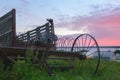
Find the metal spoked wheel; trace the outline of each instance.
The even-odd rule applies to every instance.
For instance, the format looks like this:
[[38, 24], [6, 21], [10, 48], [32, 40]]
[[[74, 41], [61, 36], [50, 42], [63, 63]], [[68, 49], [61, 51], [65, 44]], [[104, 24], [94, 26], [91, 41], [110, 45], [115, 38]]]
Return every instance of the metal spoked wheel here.
[[[76, 54], [80, 54], [79, 55], [77, 60], [76, 57], [73, 57], [72, 62], [70, 62], [76, 66], [76, 64], [80, 66], [78, 67], [82, 70], [79, 71], [86, 72], [92, 72], [93, 74], [97, 74], [96, 73], [98, 70], [100, 62], [100, 50], [97, 42], [94, 37], [88, 34], [82, 34], [80, 35], [75, 39], [71, 49], [72, 52], [76, 52]], [[79, 61], [79, 65], [78, 63]]]

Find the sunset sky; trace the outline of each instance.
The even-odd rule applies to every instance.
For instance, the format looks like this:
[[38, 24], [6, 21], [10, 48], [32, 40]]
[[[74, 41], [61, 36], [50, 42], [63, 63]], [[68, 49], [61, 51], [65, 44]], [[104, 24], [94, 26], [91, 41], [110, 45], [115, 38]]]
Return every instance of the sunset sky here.
[[94, 36], [97, 40], [99, 44], [99, 45], [112, 46], [112, 45], [116, 46], [120, 46], [120, 0], [0, 0], [0, 16], [1, 16], [9, 11], [13, 8], [17, 9], [16, 10], [16, 21], [17, 33], [20, 32], [24, 32], [31, 29], [36, 28], [37, 26], [45, 24], [47, 18], [51, 18], [54, 20], [55, 28], [55, 33], [58, 35], [77, 34], [88, 33]]

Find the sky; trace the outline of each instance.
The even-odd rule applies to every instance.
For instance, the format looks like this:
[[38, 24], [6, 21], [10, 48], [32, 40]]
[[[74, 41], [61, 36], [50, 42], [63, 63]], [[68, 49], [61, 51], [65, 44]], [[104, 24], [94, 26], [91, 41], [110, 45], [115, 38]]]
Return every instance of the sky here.
[[24, 32], [35, 28], [46, 23], [46, 19], [51, 18], [54, 20], [55, 32], [57, 35], [61, 35], [78, 34], [88, 33], [94, 36], [100, 45], [115, 46], [120, 46], [120, 0], [1, 0], [0, 3], [0, 16], [1, 16], [8, 12], [12, 9], [15, 8], [16, 10], [16, 29], [17, 33], [22, 32]]

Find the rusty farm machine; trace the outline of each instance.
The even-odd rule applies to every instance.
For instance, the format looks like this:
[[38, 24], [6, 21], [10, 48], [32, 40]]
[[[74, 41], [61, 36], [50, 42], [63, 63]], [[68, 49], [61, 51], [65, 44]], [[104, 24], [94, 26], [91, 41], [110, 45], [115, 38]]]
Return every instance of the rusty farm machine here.
[[[94, 37], [89, 34], [81, 34], [76, 37], [77, 38], [67, 37], [61, 37], [59, 38], [55, 35], [54, 28], [53, 20], [52, 19], [48, 19], [45, 25], [39, 26], [32, 30], [22, 34], [16, 35], [16, 11], [17, 10], [13, 9], [11, 11], [1, 17], [0, 18], [0, 56], [3, 60], [4, 63], [7, 60], [8, 63], [11, 56], [12, 58], [17, 60], [17, 59], [19, 55], [19, 58], [25, 59], [26, 53], [27, 50], [32, 48], [33, 51], [36, 57], [35, 60], [41, 64], [49, 74], [49, 75], [53, 75], [54, 74], [53, 70], [54, 68], [63, 69], [73, 69], [76, 67], [75, 64], [80, 64], [84, 65], [85, 61], [92, 60], [94, 61], [94, 65], [91, 66], [93, 70], [92, 70], [95, 75], [98, 70], [100, 62], [100, 52], [98, 44]], [[59, 65], [57, 65], [57, 61], [61, 61], [66, 62], [64, 63], [68, 65], [63, 65], [62, 63]], [[85, 69], [86, 65], [85, 67], [81, 67], [79, 68]], [[91, 65], [91, 62], [88, 62], [89, 65]], [[53, 64], [52, 62], [53, 60]]]

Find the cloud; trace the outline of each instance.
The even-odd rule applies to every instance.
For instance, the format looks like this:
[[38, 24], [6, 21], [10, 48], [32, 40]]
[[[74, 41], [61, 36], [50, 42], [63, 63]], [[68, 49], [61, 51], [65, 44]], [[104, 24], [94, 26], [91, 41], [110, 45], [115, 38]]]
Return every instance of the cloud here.
[[71, 21], [67, 22], [68, 21], [59, 23], [59, 26], [63, 27], [67, 27], [70, 30], [77, 31], [81, 30], [81, 27], [83, 27], [87, 26], [87, 30], [99, 40], [100, 44], [105, 45], [116, 45], [120, 44], [120, 36], [119, 38], [120, 34], [120, 7], [115, 7], [117, 8], [108, 9], [110, 10], [106, 11], [107, 9], [102, 10], [99, 12], [95, 12], [94, 10], [94, 14], [90, 16], [76, 16], [71, 18]]
[[102, 39], [97, 39], [97, 41], [99, 44], [99, 46], [107, 46], [105, 45], [110, 46], [116, 45], [114, 46], [120, 46], [120, 40], [114, 39], [116, 40], [112, 40], [108, 38], [100, 38]]
[[[30, 12], [24, 11], [23, 11], [19, 9], [18, 11], [17, 9], [18, 14], [16, 15], [18, 16], [17, 21], [17, 26], [16, 24], [17, 28], [17, 30], [16, 28], [17, 32], [21, 32], [30, 30], [35, 28], [41, 25], [45, 25], [43, 24], [47, 21], [45, 19], [41, 19], [35, 15], [31, 14]], [[27, 21], [26, 22], [26, 20], [27, 20]]]
[[28, 5], [29, 3], [29, 1], [27, 0], [18, 0], [24, 4]]

